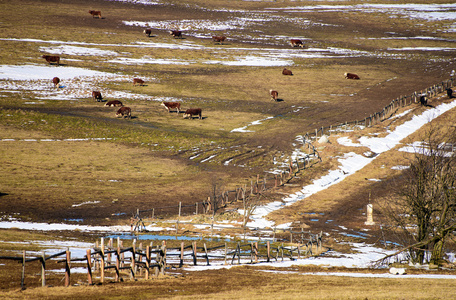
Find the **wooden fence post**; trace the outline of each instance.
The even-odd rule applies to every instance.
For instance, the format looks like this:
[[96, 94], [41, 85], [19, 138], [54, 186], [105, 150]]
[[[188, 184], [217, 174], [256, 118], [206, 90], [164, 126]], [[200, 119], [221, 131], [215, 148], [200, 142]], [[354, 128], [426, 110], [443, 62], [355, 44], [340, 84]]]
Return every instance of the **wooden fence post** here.
[[[109, 265], [111, 264], [111, 254], [109, 251], [107, 254], [106, 264]], [[112, 250], [113, 244], [113, 238], [110, 238], [108, 244], [108, 251], [111, 250]]]
[[[156, 257], [155, 259], [158, 264], [160, 260], [160, 246], [157, 245], [156, 248]], [[155, 266], [154, 267], [154, 276], [157, 277], [158, 277], [159, 273], [159, 267]]]
[[131, 253], [131, 260], [130, 269], [131, 267], [130, 279], [134, 279], [136, 275], [136, 252], [136, 239], [134, 240], [133, 241]]
[[224, 257], [225, 255], [224, 260], [224, 265], [227, 265], [227, 244], [225, 241], [225, 253]]
[[115, 282], [119, 282], [120, 280], [120, 259], [121, 261], [120, 252], [120, 247], [119, 243], [117, 243], [116, 256], [115, 274]]
[[92, 272], [91, 257], [91, 249], [87, 249], [86, 254], [87, 261], [88, 279], [88, 284], [91, 285], [93, 284]]
[[210, 265], [210, 261], [209, 260], [207, 248], [206, 243], [204, 243], [204, 247], [205, 255], [208, 267]]
[[150, 258], [151, 260], [150, 253], [151, 255], [150, 250], [151, 250], [150, 246], [146, 246], [146, 270], [145, 279], [149, 279], [150, 271]]
[[267, 241], [267, 262], [270, 262], [270, 241]]
[[192, 249], [193, 261], [193, 265], [195, 265], [196, 267], [197, 263], [197, 249], [196, 242], [193, 242], [192, 245]]
[[21, 283], [21, 289], [23, 290], [25, 289], [24, 285], [25, 279], [25, 272], [26, 256], [26, 251], [24, 250], [23, 249], [22, 266]]
[[70, 284], [70, 268], [71, 258], [71, 254], [69, 250], [67, 250], [66, 253], [65, 270], [65, 287], [68, 287]]
[[281, 259], [283, 262], [284, 256], [283, 258], [284, 253], [283, 248], [284, 250], [283, 246], [283, 242], [280, 248], [281, 250]]
[[183, 266], [184, 254], [184, 242], [181, 242], [180, 253], [180, 262], [179, 267], [182, 267]]
[[105, 265], [104, 248], [104, 242], [103, 238], [101, 238], [100, 253], [101, 251], [100, 272], [100, 279], [101, 283], [104, 283], [104, 277]]
[[46, 266], [45, 266], [46, 264], [45, 251], [42, 251], [41, 264], [42, 270], [41, 279], [42, 283], [42, 287], [46, 286], [46, 281], [45, 274]]
[[164, 241], [162, 242], [161, 251], [161, 265], [160, 274], [163, 275], [165, 274], [166, 262], [166, 241]]

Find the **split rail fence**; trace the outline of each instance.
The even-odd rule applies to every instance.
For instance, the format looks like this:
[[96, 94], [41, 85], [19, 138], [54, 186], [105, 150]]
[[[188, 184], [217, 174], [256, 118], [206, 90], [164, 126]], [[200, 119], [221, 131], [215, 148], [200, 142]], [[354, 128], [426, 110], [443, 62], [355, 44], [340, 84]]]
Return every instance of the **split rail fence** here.
[[196, 242], [192, 242], [189, 246], [182, 241], [180, 247], [172, 248], [167, 248], [165, 240], [160, 246], [153, 247], [152, 243], [144, 248], [141, 242], [138, 248], [134, 239], [131, 247], [122, 247], [122, 242], [117, 238], [117, 246], [114, 247], [112, 237], [106, 245], [102, 237], [99, 245], [98, 241], [93, 249], [87, 249], [85, 257], [72, 258], [69, 250], [64, 251], [47, 256], [44, 250], [40, 256], [28, 257], [25, 249], [22, 256], [0, 256], [0, 260], [10, 260], [17, 261], [22, 264], [21, 288], [25, 290], [26, 264], [39, 261], [41, 265], [41, 285], [46, 287], [46, 261], [63, 256], [57, 263], [64, 263], [65, 274], [64, 286], [71, 286], [71, 273], [72, 263], [85, 264], [87, 271], [87, 285], [94, 285], [96, 280], [100, 285], [105, 282], [108, 270], [112, 270], [114, 274], [114, 282], [121, 282], [127, 277], [131, 280], [142, 278], [146, 280], [152, 277], [165, 276], [165, 269], [181, 268], [185, 265], [197, 266], [199, 262], [203, 261], [205, 265], [218, 264], [232, 265], [251, 264], [289, 259], [293, 260], [318, 255], [324, 252], [322, 242], [322, 233], [311, 235], [308, 242], [285, 246], [283, 244], [276, 246], [272, 245], [269, 241], [263, 242], [238, 243], [234, 249], [228, 249], [227, 243], [208, 248], [206, 243], [198, 247]]
[[0, 260], [10, 260], [17, 261], [22, 264], [21, 289], [25, 289], [25, 276], [26, 264], [36, 261], [39, 261], [41, 265], [41, 280], [42, 286], [46, 286], [46, 261], [62, 256], [65, 257], [56, 263], [64, 263], [65, 274], [64, 286], [70, 286], [71, 268], [72, 263], [85, 263], [88, 278], [86, 282], [90, 285], [95, 284], [95, 280], [98, 276], [99, 283], [105, 283], [106, 271], [110, 269], [114, 271], [114, 278], [115, 282], [123, 281], [121, 272], [126, 270], [131, 280], [141, 276], [148, 280], [152, 275], [157, 276], [164, 275], [164, 271], [166, 267], [166, 245], [158, 246], [154, 249], [152, 245], [142, 248], [142, 244], [137, 248], [134, 242], [132, 247], [122, 248], [122, 242], [118, 238], [117, 247], [113, 247], [112, 238], [106, 246], [103, 237], [99, 246], [98, 241], [93, 249], [87, 249], [85, 257], [75, 258], [71, 258], [71, 251], [67, 250], [47, 256], [44, 250], [40, 256], [28, 257], [24, 249], [22, 257], [6, 256], [0, 256]]

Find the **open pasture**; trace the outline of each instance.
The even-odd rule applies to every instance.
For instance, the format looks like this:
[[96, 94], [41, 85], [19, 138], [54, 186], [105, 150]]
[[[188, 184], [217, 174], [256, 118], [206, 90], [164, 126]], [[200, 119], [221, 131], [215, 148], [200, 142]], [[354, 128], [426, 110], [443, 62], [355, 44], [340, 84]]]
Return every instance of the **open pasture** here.
[[[369, 3], [362, 1], [229, 1], [222, 0], [147, 1], [26, 0], [20, 2], [0, 1], [0, 162], [4, 171], [0, 176], [0, 213], [2, 220], [34, 221], [97, 225], [129, 225], [129, 219], [137, 208], [183, 204], [190, 205], [205, 200], [214, 190], [218, 192], [249, 184], [256, 176], [286, 168], [293, 151], [303, 148], [299, 136], [321, 127], [362, 119], [380, 110], [394, 99], [448, 79], [455, 66], [455, 5], [450, 1], [415, 1], [413, 5], [405, 1]], [[386, 180], [398, 174], [392, 167], [406, 163], [406, 157], [396, 152], [382, 155], [368, 168], [325, 192], [271, 214], [268, 218], [280, 224], [299, 223], [304, 227], [328, 232], [340, 239], [339, 231], [360, 231], [365, 218], [363, 213], [368, 197], [384, 197]], [[251, 298], [258, 295], [246, 292], [273, 277], [285, 282], [298, 282], [296, 289], [280, 283], [265, 285], [261, 292], [276, 298], [301, 298], [304, 288], [301, 274], [260, 273], [249, 268], [233, 268], [216, 274], [183, 272], [184, 276], [162, 281], [150, 291], [148, 283], [129, 283], [123, 292], [125, 296], [158, 297], [192, 298], [196, 294], [209, 298]], [[308, 298], [394, 298], [398, 295], [408, 298], [446, 298], [450, 285], [444, 282], [407, 279], [400, 282], [384, 279], [350, 279], [333, 277], [305, 276], [306, 287], [320, 284], [324, 292], [312, 290]], [[299, 175], [292, 183], [261, 199], [265, 203], [284, 198], [339, 165], [338, 159], [348, 149], [361, 155], [365, 149], [340, 146], [335, 136], [328, 144], [318, 148], [324, 161]], [[92, 100], [93, 90], [102, 92], [104, 101], [118, 100], [132, 109], [132, 119], [115, 118], [117, 109]], [[193, 285], [174, 290], [187, 276], [204, 283], [218, 274], [229, 287], [225, 291], [221, 286]], [[88, 291], [80, 287], [71, 288], [74, 296], [99, 297], [100, 292], [114, 298], [105, 285]], [[186, 108], [202, 108], [202, 119], [183, 119]], [[168, 113], [161, 104], [164, 100], [182, 103], [180, 111]], [[225, 279], [245, 271], [244, 284], [237, 285]], [[22, 294], [12, 292], [8, 297], [36, 298], [44, 295], [27, 291]], [[60, 65], [48, 64], [42, 55], [60, 55]], [[370, 286], [369, 292], [346, 292], [346, 286]], [[288, 42], [293, 38], [301, 39], [306, 47], [292, 48]], [[223, 35], [228, 38], [222, 45], [211, 40], [213, 35]], [[360, 80], [345, 80], [345, 72], [358, 73]], [[46, 297], [59, 298], [66, 290], [56, 289]], [[278, 102], [270, 100], [269, 89], [279, 91]], [[92, 18], [88, 10], [101, 10], [103, 18]], [[378, 241], [380, 232], [373, 229], [368, 241]], [[182, 30], [182, 38], [173, 38], [168, 30]], [[425, 109], [417, 105], [410, 108], [411, 115]], [[133, 77], [144, 80], [144, 86], [133, 85]], [[59, 87], [54, 87], [51, 79], [57, 75], [60, 79]], [[284, 67], [293, 71], [293, 76], [282, 76]], [[2, 240], [17, 240], [2, 231]], [[440, 94], [432, 105], [445, 101]], [[362, 133], [345, 133], [354, 139]], [[10, 289], [4, 277], [2, 288]], [[395, 127], [394, 119], [384, 126]], [[151, 27], [150, 37], [142, 32]], [[376, 134], [373, 128], [362, 134]], [[452, 120], [441, 117], [443, 125]], [[87, 241], [85, 234], [73, 232]], [[3, 253], [17, 249], [1, 248]], [[393, 287], [385, 292], [384, 284]]]

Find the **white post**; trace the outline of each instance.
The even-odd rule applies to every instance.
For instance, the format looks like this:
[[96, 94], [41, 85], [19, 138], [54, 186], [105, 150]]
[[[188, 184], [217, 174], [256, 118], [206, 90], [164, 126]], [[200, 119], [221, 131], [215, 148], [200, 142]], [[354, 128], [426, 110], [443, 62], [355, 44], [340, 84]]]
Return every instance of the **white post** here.
[[367, 222], [366, 220], [365, 225], [373, 225], [376, 223], [373, 220], [373, 206], [372, 204], [368, 204], [367, 207]]

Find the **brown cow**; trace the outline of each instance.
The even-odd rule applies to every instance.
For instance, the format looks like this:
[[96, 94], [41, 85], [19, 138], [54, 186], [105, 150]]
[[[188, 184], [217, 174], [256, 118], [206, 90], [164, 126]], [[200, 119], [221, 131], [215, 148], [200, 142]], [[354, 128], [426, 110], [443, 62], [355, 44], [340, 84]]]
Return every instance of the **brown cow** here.
[[60, 56], [53, 56], [47, 55], [43, 55], [42, 58], [44, 58], [50, 65], [52, 62], [56, 62], [58, 66], [60, 61]]
[[142, 32], [145, 34], [149, 37], [151, 36], [152, 30], [150, 29], [146, 29]]
[[284, 68], [282, 72], [283, 75], [293, 75], [291, 70], [289, 70], [285, 68]]
[[278, 92], [274, 90], [271, 89], [269, 92], [271, 97], [271, 100], [277, 101], [278, 99]]
[[105, 105], [106, 106], [115, 106], [113, 107], [119, 106], [119, 107], [123, 106], [122, 102], [118, 100], [110, 100], [112, 101], [108, 101]]
[[186, 110], [183, 116], [183, 118], [190, 117], [192, 120], [194, 115], [199, 116], [199, 119], [202, 119], [202, 110], [199, 108], [191, 108]]
[[127, 118], [131, 119], [131, 109], [128, 107], [127, 107], [124, 106], [119, 108], [116, 114], [116, 117], [122, 116], [123, 118]]
[[359, 80], [360, 78], [359, 76], [353, 73], [345, 73], [344, 75], [346, 79], [352, 79]]
[[178, 37], [176, 38], [182, 38], [182, 32], [178, 30], [170, 30], [169, 32], [174, 38]]
[[224, 44], [222, 43], [226, 40], [226, 36], [212, 36], [213, 41], [217, 43]]
[[170, 111], [170, 109], [176, 109], [178, 114], [180, 113], [180, 109], [181, 103], [177, 102], [162, 102], [161, 105], [165, 107], [168, 111], [169, 113]]
[[93, 100], [98, 101], [96, 102], [101, 102], [102, 100], [102, 96], [101, 92], [97, 91], [92, 91], [92, 96]]
[[55, 87], [59, 87], [59, 85], [60, 79], [58, 77], [54, 77], [52, 80], [53, 83]]
[[133, 84], [135, 87], [137, 83], [138, 84], [141, 86], [143, 86], [145, 82], [141, 79], [137, 78], [133, 78]]
[[101, 13], [101, 11], [89, 10], [89, 12], [92, 16], [94, 19], [97, 15], [98, 18], [102, 18]]
[[299, 39], [291, 39], [290, 41], [290, 45], [293, 47], [298, 47], [298, 46], [302, 48], [304, 48], [304, 46], [303, 42]]

